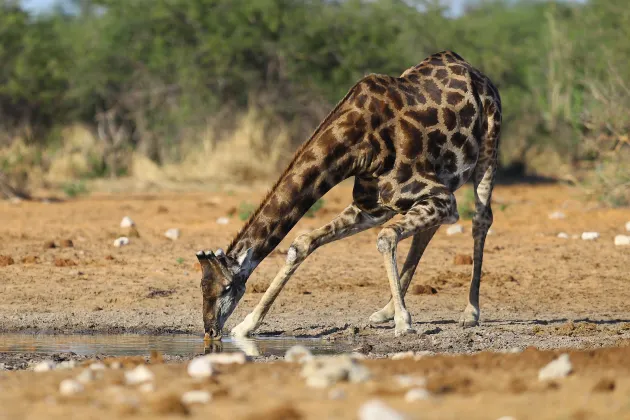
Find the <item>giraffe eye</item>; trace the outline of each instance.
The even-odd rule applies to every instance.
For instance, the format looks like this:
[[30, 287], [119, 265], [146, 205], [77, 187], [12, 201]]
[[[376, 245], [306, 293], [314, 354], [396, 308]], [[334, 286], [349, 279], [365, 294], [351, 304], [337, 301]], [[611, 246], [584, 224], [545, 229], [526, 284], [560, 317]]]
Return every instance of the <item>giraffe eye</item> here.
[[225, 294], [229, 293], [232, 287], [231, 285], [228, 285], [224, 288], [223, 293], [224, 294]]

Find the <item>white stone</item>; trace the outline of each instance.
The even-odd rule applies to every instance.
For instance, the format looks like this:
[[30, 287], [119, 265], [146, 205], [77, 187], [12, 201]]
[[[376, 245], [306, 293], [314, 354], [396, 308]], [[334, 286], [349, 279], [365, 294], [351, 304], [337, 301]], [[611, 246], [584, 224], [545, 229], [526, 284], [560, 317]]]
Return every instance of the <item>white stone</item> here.
[[196, 378], [206, 378], [212, 376], [213, 372], [213, 368], [212, 363], [209, 359], [203, 356], [199, 356], [190, 361], [187, 367], [187, 371], [190, 376]]
[[370, 400], [362, 405], [359, 410], [358, 415], [358, 420], [403, 420], [406, 418], [395, 410], [379, 400]]
[[426, 400], [430, 398], [430, 394], [429, 391], [424, 388], [413, 388], [408, 391], [405, 395], [405, 401], [408, 402], [412, 402]]
[[223, 225], [227, 225], [229, 222], [229, 218], [225, 217], [219, 217], [216, 221], [217, 224]]
[[126, 245], [128, 245], [130, 241], [129, 240], [127, 237], [120, 237], [115, 240], [114, 241], [113, 245], [116, 247], [120, 247]]
[[582, 239], [585, 240], [594, 240], [598, 238], [600, 236], [598, 232], [583, 232], [581, 236]]
[[33, 371], [38, 372], [44, 372], [52, 370], [55, 368], [55, 362], [51, 360], [44, 360], [39, 363], [33, 367]]
[[115, 361], [111, 363], [110, 366], [111, 369], [117, 370], [122, 368], [122, 364], [119, 361]]
[[180, 235], [181, 234], [180, 229], [176, 228], [170, 228], [172, 229], [168, 229], [165, 233], [165, 237], [166, 237], [172, 240], [176, 240], [179, 239]]
[[559, 211], [552, 212], [549, 216], [550, 219], [562, 219], [566, 218], [566, 216], [563, 212]]
[[182, 395], [181, 399], [182, 403], [186, 405], [195, 404], [207, 404], [211, 399], [211, 395], [208, 391], [202, 390], [193, 390], [187, 392]]
[[630, 245], [630, 236], [622, 235], [616, 235], [614, 239], [614, 243], [617, 247], [618, 246]]
[[423, 358], [424, 357], [430, 356], [435, 354], [435, 352], [426, 350], [424, 351], [420, 351], [416, 352], [414, 356], [414, 360], [419, 360]]
[[464, 232], [464, 230], [463, 226], [458, 224], [454, 224], [454, 225], [449, 226], [446, 231], [446, 234], [449, 235], [459, 234]]
[[129, 217], [127, 216], [125, 216], [120, 223], [120, 227], [123, 228], [127, 228], [131, 227], [135, 225], [134, 221]]
[[307, 386], [318, 388], [324, 388], [332, 385], [340, 381], [348, 381], [354, 383], [358, 383], [363, 382], [369, 379], [371, 375], [368, 369], [357, 361], [346, 354], [336, 356], [321, 356], [315, 357], [303, 363], [301, 375], [306, 378], [306, 382]]
[[58, 364], [55, 366], [55, 370], [66, 370], [75, 368], [77, 364], [77, 362], [73, 360], [68, 360], [70, 361], [63, 361]]
[[304, 363], [312, 359], [313, 357], [312, 353], [305, 347], [301, 345], [295, 345], [289, 348], [285, 354], [285, 361], [290, 362]]
[[627, 232], [628, 230], [630, 233], [630, 221], [628, 221], [625, 226]]
[[77, 381], [73, 379], [64, 379], [59, 386], [59, 392], [63, 395], [72, 395], [83, 391], [84, 388], [82, 384]]
[[558, 233], [557, 237], [563, 239], [569, 239], [569, 235], [568, 234], [564, 232], [559, 232], [561, 233]]
[[106, 368], [105, 364], [104, 364], [100, 362], [96, 362], [89, 365], [89, 369], [94, 370], [105, 370]]
[[569, 359], [569, 354], [564, 353], [544, 367], [539, 371], [538, 378], [541, 381], [566, 377], [572, 370], [572, 365]]
[[408, 352], [403, 352], [395, 353], [389, 357], [393, 360], [397, 360], [408, 359], [414, 358], [415, 355], [413, 351], [406, 351]]
[[135, 369], [125, 372], [125, 381], [127, 385], [135, 385], [154, 380], [154, 374], [144, 365], [138, 365]]
[[218, 353], [210, 354], [203, 356], [205, 359], [209, 360], [211, 364], [242, 364], [246, 363], [247, 359], [245, 353], [241, 352], [235, 352], [231, 353]]
[[84, 369], [80, 374], [76, 376], [76, 380], [82, 384], [86, 384], [91, 382], [97, 379], [99, 373], [100, 374], [102, 373], [99, 371], [94, 370], [87, 368], [89, 369]]
[[418, 387], [422, 387], [426, 386], [426, 378], [421, 376], [401, 375], [396, 375], [395, 378], [400, 387], [408, 388], [414, 386]]

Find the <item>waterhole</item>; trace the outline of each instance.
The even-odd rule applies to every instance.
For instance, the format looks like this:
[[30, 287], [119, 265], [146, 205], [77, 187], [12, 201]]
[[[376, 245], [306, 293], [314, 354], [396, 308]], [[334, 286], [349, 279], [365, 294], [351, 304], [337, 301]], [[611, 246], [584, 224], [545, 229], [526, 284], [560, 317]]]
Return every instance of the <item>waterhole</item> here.
[[99, 355], [118, 356], [148, 355], [154, 350], [166, 355], [181, 356], [192, 356], [202, 353], [225, 352], [233, 352], [240, 351], [252, 356], [283, 356], [290, 347], [299, 344], [307, 348], [314, 354], [333, 354], [348, 351], [336, 343], [320, 339], [288, 337], [267, 337], [240, 339], [225, 337], [219, 342], [204, 343], [202, 337], [190, 335], [161, 335], [157, 336], [128, 334], [114, 335], [57, 335], [35, 334], [1, 334], [0, 339], [0, 353], [37, 353], [42, 354], [73, 353], [83, 356]]

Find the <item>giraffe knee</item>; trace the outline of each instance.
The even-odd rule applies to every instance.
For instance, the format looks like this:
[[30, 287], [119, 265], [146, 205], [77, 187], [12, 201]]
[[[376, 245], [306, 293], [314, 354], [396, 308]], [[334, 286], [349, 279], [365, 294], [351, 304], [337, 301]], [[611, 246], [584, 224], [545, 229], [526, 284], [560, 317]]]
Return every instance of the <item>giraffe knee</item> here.
[[396, 231], [392, 228], [383, 228], [377, 238], [377, 248], [380, 253], [384, 253], [391, 252], [396, 246], [398, 239], [398, 235]]
[[305, 235], [301, 235], [294, 240], [288, 250], [287, 254], [287, 258], [286, 262], [289, 264], [298, 264], [304, 261], [308, 255], [311, 250], [312, 240], [308, 234], [303, 234]]

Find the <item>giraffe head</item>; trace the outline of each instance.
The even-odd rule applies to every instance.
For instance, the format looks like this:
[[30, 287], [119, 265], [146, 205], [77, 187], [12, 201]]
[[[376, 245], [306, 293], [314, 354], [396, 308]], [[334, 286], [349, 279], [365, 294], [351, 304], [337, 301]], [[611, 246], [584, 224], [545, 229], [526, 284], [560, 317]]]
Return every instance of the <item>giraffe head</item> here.
[[213, 339], [220, 338], [222, 328], [242, 297], [245, 291], [246, 269], [251, 256], [251, 247], [235, 259], [225, 254], [220, 249], [215, 252], [209, 251], [200, 251], [196, 254], [202, 270], [201, 288], [203, 297], [203, 313], [204, 331]]

